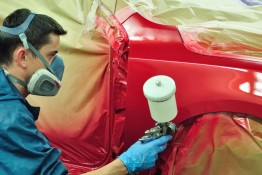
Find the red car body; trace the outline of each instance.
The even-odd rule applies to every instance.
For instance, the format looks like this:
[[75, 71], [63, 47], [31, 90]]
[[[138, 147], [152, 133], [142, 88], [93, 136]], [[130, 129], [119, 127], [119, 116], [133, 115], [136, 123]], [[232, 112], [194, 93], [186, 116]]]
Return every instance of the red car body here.
[[178, 108], [178, 114], [173, 122], [177, 124], [192, 117], [207, 113], [218, 112], [233, 112], [249, 114], [257, 117], [262, 118], [262, 82], [261, 78], [262, 70], [262, 60], [255, 57], [230, 54], [216, 54], [204, 55], [201, 49], [198, 53], [193, 52], [194, 46], [184, 42], [177, 27], [158, 24], [152, 22], [144, 18], [137, 13], [133, 13], [128, 19], [124, 20], [123, 25], [130, 39], [128, 62], [127, 98], [126, 109], [125, 144], [126, 148], [143, 135], [144, 131], [152, 127], [155, 123], [151, 117], [147, 101], [144, 96], [142, 88], [147, 79], [157, 75], [166, 75], [174, 79], [176, 83], [176, 97]]

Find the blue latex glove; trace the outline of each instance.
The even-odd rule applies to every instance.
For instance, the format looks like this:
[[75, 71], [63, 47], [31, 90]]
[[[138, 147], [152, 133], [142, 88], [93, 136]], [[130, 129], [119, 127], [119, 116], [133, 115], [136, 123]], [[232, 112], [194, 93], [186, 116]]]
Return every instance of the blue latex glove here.
[[158, 153], [164, 151], [167, 146], [167, 142], [173, 137], [169, 135], [166, 135], [151, 141], [143, 144], [139, 141], [138, 141], [129, 148], [126, 152], [122, 153], [119, 157], [123, 163], [124, 163], [128, 170], [129, 174], [138, 171], [152, 168], [155, 164], [156, 161], [158, 157]]

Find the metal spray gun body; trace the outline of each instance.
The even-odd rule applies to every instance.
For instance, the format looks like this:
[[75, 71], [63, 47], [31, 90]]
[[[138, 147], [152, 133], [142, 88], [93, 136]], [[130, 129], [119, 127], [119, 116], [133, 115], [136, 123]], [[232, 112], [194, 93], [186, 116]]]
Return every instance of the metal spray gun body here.
[[156, 122], [156, 123], [155, 127], [154, 127], [149, 130], [145, 131], [145, 136], [139, 139], [142, 143], [150, 141], [163, 135], [173, 135], [175, 131], [175, 127], [176, 128], [174, 123], [170, 122], [172, 120], [176, 117], [177, 113], [177, 108], [175, 96], [174, 94], [176, 90], [176, 86], [174, 80], [171, 78], [167, 76], [163, 75], [160, 75], [152, 77], [146, 81], [143, 87], [143, 90], [144, 94], [148, 101], [150, 112], [152, 117]]

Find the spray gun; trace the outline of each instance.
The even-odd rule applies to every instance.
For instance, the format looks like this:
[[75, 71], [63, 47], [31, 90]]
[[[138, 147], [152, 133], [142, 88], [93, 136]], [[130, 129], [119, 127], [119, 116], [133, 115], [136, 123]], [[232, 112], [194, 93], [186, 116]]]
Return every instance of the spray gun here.
[[156, 122], [155, 127], [152, 128], [146, 131], [145, 130], [145, 134], [142, 138], [138, 139], [143, 143], [150, 141], [163, 135], [173, 135], [175, 131], [175, 127], [176, 128], [174, 123], [170, 122], [172, 120], [176, 117], [177, 113], [177, 108], [175, 96], [174, 94], [176, 90], [176, 86], [174, 80], [171, 78], [167, 76], [162, 75], [158, 75], [150, 78], [146, 81], [143, 87], [143, 90], [144, 94], [148, 101], [151, 116]]

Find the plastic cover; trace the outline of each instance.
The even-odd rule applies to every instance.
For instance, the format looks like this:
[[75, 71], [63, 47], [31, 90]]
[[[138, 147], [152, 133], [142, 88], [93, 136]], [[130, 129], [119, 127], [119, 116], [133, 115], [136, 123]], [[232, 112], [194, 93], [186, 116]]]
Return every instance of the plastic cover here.
[[167, 149], [160, 157], [158, 163], [155, 169], [151, 170], [150, 175], [155, 175], [159, 174], [166, 175], [186, 175], [190, 174], [199, 175], [228, 175], [237, 174], [241, 175], [254, 174], [262, 174], [261, 163], [261, 158], [262, 154], [261, 150], [262, 142], [262, 120], [255, 117], [243, 114], [231, 113], [215, 113], [213, 114], [208, 114], [187, 120], [177, 126], [177, 130], [171, 143], [170, 142]]
[[178, 28], [184, 41], [185, 46], [190, 50], [197, 53], [217, 55], [236, 54], [254, 56], [258, 58], [262, 58], [262, 0], [256, 0], [207, 0], [196, 1], [190, 0], [176, 0], [172, 1], [166, 0], [144, 0], [140, 1], [134, 0], [124, 0], [128, 3], [129, 7], [136, 11], [149, 20], [158, 23], [168, 25], [178, 26]]

